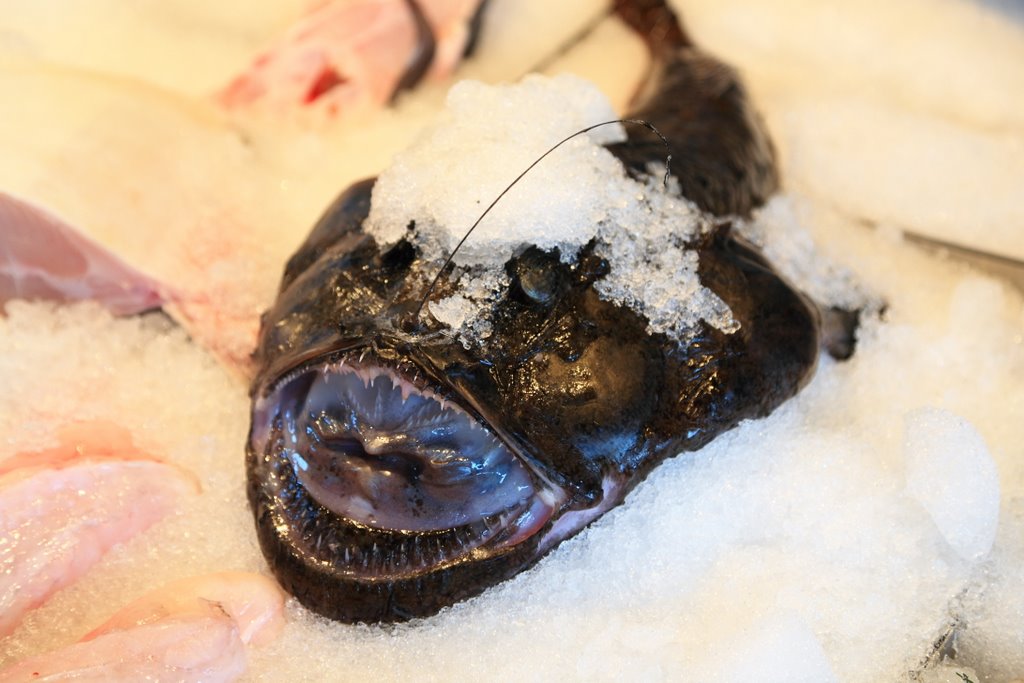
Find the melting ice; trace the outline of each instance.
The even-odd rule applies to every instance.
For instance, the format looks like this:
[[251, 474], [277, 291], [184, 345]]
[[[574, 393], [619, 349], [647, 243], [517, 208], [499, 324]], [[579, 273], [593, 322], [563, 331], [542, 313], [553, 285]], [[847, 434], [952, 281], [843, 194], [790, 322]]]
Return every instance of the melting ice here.
[[[501, 266], [531, 244], [546, 250], [558, 249], [563, 260], [572, 262], [585, 244], [596, 239], [597, 253], [608, 260], [611, 272], [595, 285], [601, 297], [630, 307], [647, 318], [650, 330], [682, 339], [702, 321], [729, 332], [738, 326], [725, 302], [699, 283], [697, 252], [687, 244], [712, 227], [709, 220], [656, 172], [646, 184], [630, 178], [618, 160], [602, 145], [626, 139], [620, 124], [599, 127], [564, 144], [531, 169], [491, 210], [456, 255], [456, 263], [471, 269], [469, 289], [430, 306], [432, 314], [470, 339], [487, 334], [488, 326], [476, 322], [505, 285]], [[450, 89], [445, 115], [381, 174], [374, 189], [367, 229], [383, 244], [392, 244], [408, 234], [408, 225], [415, 225], [413, 240], [433, 258], [446, 257], [485, 209], [526, 169], [552, 147], [579, 130], [618, 118], [605, 96], [590, 82], [566, 74], [553, 78], [533, 74], [514, 85], [495, 86], [466, 80]]]

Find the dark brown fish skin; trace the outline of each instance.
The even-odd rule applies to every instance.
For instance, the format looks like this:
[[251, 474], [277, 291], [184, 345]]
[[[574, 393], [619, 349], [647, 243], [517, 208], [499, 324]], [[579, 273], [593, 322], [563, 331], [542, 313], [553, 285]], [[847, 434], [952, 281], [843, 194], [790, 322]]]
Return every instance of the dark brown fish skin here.
[[[780, 187], [774, 149], [763, 122], [757, 112], [750, 106], [746, 90], [735, 70], [703, 52], [693, 44], [670, 9], [660, 0], [616, 0], [615, 9], [624, 20], [645, 39], [652, 56], [650, 71], [644, 85], [634, 97], [629, 117], [654, 122], [671, 147], [673, 174], [680, 183], [683, 195], [696, 203], [701, 209], [720, 216], [748, 216], [751, 210], [764, 203]], [[643, 174], [651, 161], [663, 159], [666, 152], [662, 140], [646, 129], [634, 127], [627, 130], [629, 141], [609, 147], [629, 169]], [[683, 93], [698, 92], [700, 97], [669, 97], [664, 93]]]
[[[408, 324], [433, 274], [406, 240], [384, 252], [360, 227], [368, 210], [372, 180], [354, 185], [334, 203], [287, 266], [278, 300], [265, 315], [255, 359], [260, 370], [252, 385], [254, 402], [269, 395], [285, 373], [344, 355], [359, 354], [367, 362], [393, 368], [411, 368], [433, 388], [490, 427], [516, 454], [566, 492], [565, 503], [540, 532], [511, 547], [481, 549], [424, 572], [396, 569], [390, 553], [406, 552], [423, 534], [367, 528], [329, 512], [306, 493], [274, 443], [248, 443], [249, 496], [263, 553], [283, 586], [309, 608], [341, 621], [394, 621], [430, 615], [510, 577], [536, 562], [554, 544], [541, 542], [556, 520], [571, 512], [615, 504], [665, 457], [697, 449], [744, 419], [765, 416], [798, 391], [814, 371], [820, 342], [816, 307], [779, 277], [755, 248], [734, 237], [726, 223], [693, 247], [699, 249], [701, 281], [729, 305], [741, 326], [733, 335], [703, 325], [685, 346], [647, 330], [646, 321], [635, 312], [600, 299], [592, 286], [609, 268], [588, 246], [574, 265], [561, 263], [557, 255], [531, 249], [507, 261], [511, 286], [494, 311], [493, 333], [475, 349], [467, 350], [426, 314], [411, 335]], [[632, 22], [661, 21], [652, 77], [657, 79], [631, 116], [648, 119], [669, 139], [684, 195], [717, 215], [744, 215], [764, 201], [777, 184], [772, 148], [732, 71], [693, 49], [682, 30], [664, 26], [667, 9], [660, 2], [617, 3], [617, 10], [642, 9]], [[635, 172], [664, 159], [664, 145], [632, 136], [613, 150]], [[374, 576], [357, 575], [341, 548], [366, 566], [382, 567]], [[617, 482], [613, 500], [603, 501], [602, 483]], [[441, 299], [459, 285], [449, 280], [431, 297]]]
[[[406, 68], [390, 97], [391, 104], [405, 91], [416, 87], [428, 73], [436, 53], [437, 40], [420, 4], [417, 0], [404, 0], [415, 25], [417, 33], [417, 43]], [[489, 0], [478, 0], [478, 4], [467, 26], [468, 34], [462, 57], [470, 57], [475, 49], [482, 27], [482, 17]]]
[[414, 0], [405, 0], [405, 4], [415, 25], [418, 40], [405, 70], [395, 87], [390, 98], [392, 104], [403, 91], [411, 89], [417, 85], [428, 72], [436, 52], [436, 40], [432, 30], [419, 4]]

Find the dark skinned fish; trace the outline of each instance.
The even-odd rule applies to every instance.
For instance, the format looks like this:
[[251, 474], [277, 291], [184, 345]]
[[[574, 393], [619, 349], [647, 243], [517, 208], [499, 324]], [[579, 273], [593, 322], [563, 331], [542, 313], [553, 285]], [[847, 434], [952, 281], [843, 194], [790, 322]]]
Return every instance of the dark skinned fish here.
[[[813, 304], [783, 281], [761, 255], [723, 224], [694, 246], [700, 253], [700, 281], [728, 304], [741, 329], [730, 335], [704, 324], [686, 345], [647, 331], [647, 321], [632, 310], [600, 299], [592, 285], [608, 272], [608, 264], [587, 246], [572, 265], [534, 247], [506, 261], [511, 285], [493, 310], [493, 333], [470, 351], [427, 315], [414, 316], [438, 265], [423, 261], [409, 240], [383, 250], [361, 227], [369, 209], [372, 179], [350, 187], [326, 213], [286, 268], [278, 300], [264, 317], [256, 359], [260, 370], [252, 385], [253, 410], [248, 452], [248, 491], [264, 555], [283, 587], [314, 611], [342, 621], [394, 621], [429, 615], [519, 573], [616, 504], [661, 461], [680, 452], [695, 451], [742, 420], [765, 416], [800, 389], [816, 367], [820, 318]], [[663, 2], [621, 0], [614, 10], [649, 41], [655, 64], [630, 116], [652, 122], [669, 141], [683, 195], [714, 215], [746, 216], [774, 192], [778, 183], [772, 146], [735, 73], [694, 46]], [[640, 175], [666, 156], [662, 141], [638, 128], [612, 150], [632, 173]], [[453, 275], [431, 297], [441, 299], [459, 286]]]

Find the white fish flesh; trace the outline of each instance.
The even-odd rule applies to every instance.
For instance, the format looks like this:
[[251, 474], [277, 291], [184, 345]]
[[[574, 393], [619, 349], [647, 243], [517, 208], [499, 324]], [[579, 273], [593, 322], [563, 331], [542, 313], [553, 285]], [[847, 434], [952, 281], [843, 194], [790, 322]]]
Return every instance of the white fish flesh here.
[[173, 511], [180, 497], [198, 490], [195, 479], [179, 467], [158, 461], [133, 446], [125, 431], [108, 424], [90, 423], [71, 426], [62, 432], [60, 446], [33, 453], [19, 453], [0, 462], [0, 636], [10, 634], [26, 612], [45, 602], [53, 593], [71, 584], [92, 567], [110, 548], [134, 537]]
[[58, 651], [30, 658], [0, 672], [0, 682], [49, 680], [100, 681], [233, 681], [246, 671], [246, 644], [262, 645], [276, 637], [283, 626], [284, 597], [273, 581], [256, 573], [226, 572], [179, 580], [158, 588], [121, 609], [106, 622], [76, 643]]

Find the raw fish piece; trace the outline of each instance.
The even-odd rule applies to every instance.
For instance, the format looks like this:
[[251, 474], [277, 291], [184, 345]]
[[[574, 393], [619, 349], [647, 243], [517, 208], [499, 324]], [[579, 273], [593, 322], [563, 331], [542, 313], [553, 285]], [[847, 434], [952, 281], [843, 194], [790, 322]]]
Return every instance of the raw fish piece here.
[[167, 584], [143, 596], [120, 610], [106, 622], [89, 633], [81, 640], [88, 641], [112, 632], [130, 629], [167, 618], [193, 612], [201, 613], [212, 604], [216, 604], [223, 613], [231, 617], [237, 626], [242, 643], [261, 645], [268, 643], [278, 635], [284, 624], [284, 595], [273, 580], [261, 575], [243, 572], [223, 572], [203, 576], [187, 578]]
[[114, 545], [128, 540], [172, 512], [181, 495], [199, 490], [194, 478], [181, 469], [158, 461], [134, 447], [126, 432], [106, 423], [85, 423], [66, 428], [60, 435], [61, 446], [33, 453], [20, 453], [0, 463], [0, 637], [13, 631], [25, 613], [47, 600], [52, 594], [76, 581]]
[[98, 244], [77, 232], [59, 218], [32, 204], [0, 191], [0, 305], [11, 299], [42, 299], [63, 302], [90, 299], [98, 301], [116, 315], [128, 315], [159, 307], [168, 299], [168, 288], [128, 265]]
[[284, 596], [271, 579], [256, 574], [240, 572], [226, 572], [179, 580], [165, 585], [129, 604], [75, 644], [58, 651], [25, 660], [0, 673], [0, 681], [38, 680], [41, 675], [58, 680], [85, 680], [232, 681], [243, 673], [246, 667], [244, 644], [267, 644], [278, 635], [283, 625]]
[[130, 681], [211, 682], [236, 680], [246, 669], [244, 645], [239, 636], [238, 628], [231, 618], [210, 605], [206, 615], [196, 616], [171, 617], [123, 631], [113, 631], [90, 641], [73, 644], [59, 651], [30, 658], [0, 672], [0, 683], [44, 680], [48, 681], [105, 682]]
[[296, 106], [316, 105], [330, 115], [368, 105], [372, 107], [386, 104], [398, 91], [416, 84], [424, 75], [439, 77], [447, 76], [457, 64], [470, 37], [470, 24], [480, 0], [335, 0], [324, 3], [291, 28], [279, 42], [258, 56], [247, 70], [234, 79], [219, 95], [219, 100], [228, 107], [265, 105], [286, 110]]
[[[92, 461], [105, 460], [123, 460], [125, 453], [136, 451], [129, 432], [124, 428], [108, 421], [94, 420], [95, 421], [70, 423], [58, 428], [57, 433], [61, 445], [53, 448], [29, 452], [20, 452], [0, 460], [0, 477], [16, 470], [25, 477], [33, 470], [52, 470], [71, 465], [83, 459]], [[139, 453], [136, 459], [153, 459], [149, 456]]]

